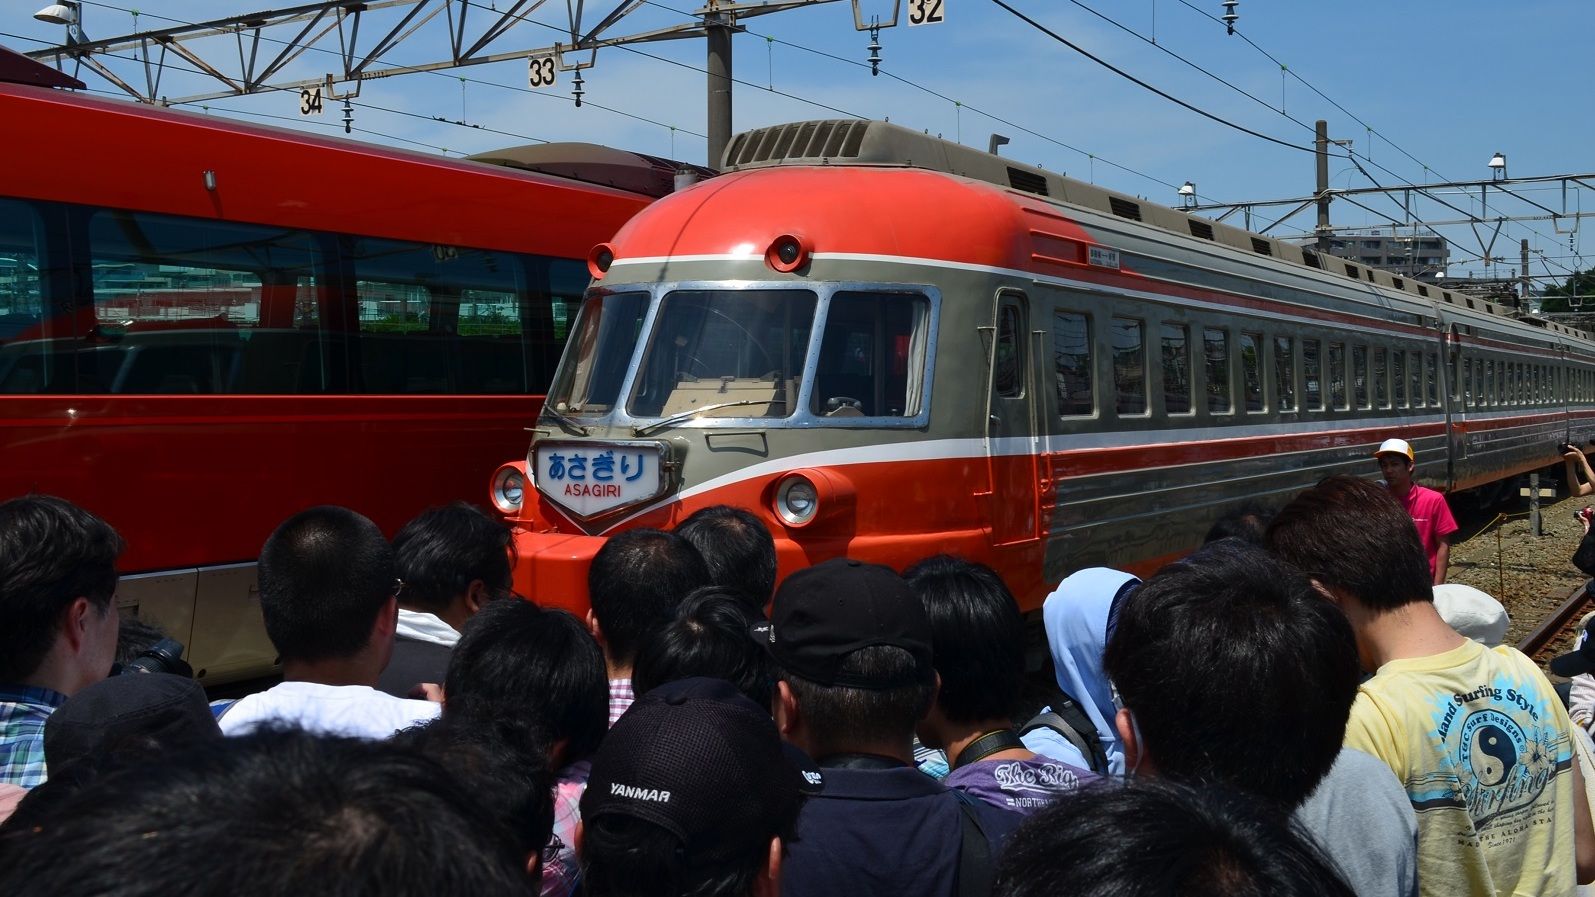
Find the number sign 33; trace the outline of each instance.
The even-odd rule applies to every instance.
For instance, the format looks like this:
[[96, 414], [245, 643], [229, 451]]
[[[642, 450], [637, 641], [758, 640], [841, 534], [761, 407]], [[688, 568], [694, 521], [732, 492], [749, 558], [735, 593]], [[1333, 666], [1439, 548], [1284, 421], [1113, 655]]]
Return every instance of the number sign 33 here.
[[940, 23], [944, 21], [944, 0], [910, 0], [908, 24], [912, 26]]
[[538, 56], [529, 58], [529, 86], [535, 89], [555, 86], [557, 70], [556, 62], [554, 56]]

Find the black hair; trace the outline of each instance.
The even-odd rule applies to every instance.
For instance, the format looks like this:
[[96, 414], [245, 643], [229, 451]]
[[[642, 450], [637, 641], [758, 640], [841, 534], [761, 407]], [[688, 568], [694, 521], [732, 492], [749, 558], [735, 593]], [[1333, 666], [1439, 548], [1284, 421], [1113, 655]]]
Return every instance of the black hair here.
[[385, 895], [485, 894], [530, 896], [538, 891], [514, 836], [439, 764], [395, 743], [313, 735], [297, 729], [269, 729], [213, 742], [104, 775], [89, 787], [39, 808], [28, 824], [0, 827], [0, 892], [12, 897], [74, 893], [118, 897], [156, 897], [194, 893], [266, 897]]
[[1221, 784], [1252, 793], [1291, 810], [1307, 798], [1338, 757], [1360, 676], [1355, 638], [1343, 613], [1317, 593], [1305, 576], [1255, 546], [1233, 539], [1215, 542], [1157, 572], [1124, 601], [1116, 629], [1104, 652], [1104, 668], [1135, 720], [1146, 749], [1161, 775], [1193, 782]]
[[602, 653], [582, 622], [564, 610], [542, 608], [516, 597], [490, 602], [468, 621], [451, 657], [445, 679], [445, 705], [441, 716], [483, 719], [521, 719], [545, 731], [551, 740], [568, 739], [563, 758], [565, 765], [586, 758], [596, 749], [608, 727], [608, 681]]
[[645, 640], [637, 652], [633, 674], [633, 688], [639, 696], [659, 685], [680, 679], [701, 676], [727, 680], [758, 706], [770, 709], [776, 676], [774, 658], [749, 636], [750, 626], [764, 617], [750, 608], [738, 591], [720, 586], [708, 586], [693, 591], [681, 604], [673, 620]]
[[748, 838], [748, 849], [732, 859], [709, 862], [695, 859], [690, 847], [684, 846], [679, 837], [656, 824], [636, 817], [611, 813], [584, 822], [581, 845], [583, 893], [591, 897], [749, 897], [756, 880], [768, 861], [769, 837], [781, 836], [785, 845], [791, 838], [800, 802], [794, 801], [788, 819], [770, 821], [771, 832], [764, 839]]
[[919, 663], [909, 651], [895, 646], [873, 646], [856, 650], [847, 656], [838, 668], [838, 674], [878, 681], [910, 681], [921, 678], [920, 683], [885, 689], [873, 689], [822, 685], [783, 670], [780, 678], [787, 683], [814, 739], [815, 758], [848, 751], [856, 746], [910, 740], [916, 725], [928, 712], [934, 697], [934, 681], [923, 680]]
[[698, 549], [705, 562], [713, 584], [735, 590], [756, 610], [762, 612], [772, 598], [777, 571], [777, 562], [774, 541], [770, 531], [757, 515], [744, 508], [725, 505], [717, 505], [697, 510], [673, 530]]
[[1195, 788], [1161, 780], [1130, 778], [1124, 785], [1087, 787], [1061, 797], [1056, 803], [1028, 818], [1008, 840], [997, 866], [993, 897], [1256, 897], [1352, 897], [1353, 892], [1306, 834], [1292, 827], [1285, 817], [1238, 794], [1217, 788]]
[[334, 506], [318, 506], [294, 515], [277, 527], [263, 546], [258, 564], [261, 607], [268, 636], [283, 659], [312, 661], [353, 656], [368, 644], [374, 622], [397, 588], [395, 563], [391, 546], [373, 522], [352, 510]]
[[1023, 620], [1015, 599], [997, 574], [988, 566], [945, 555], [939, 555], [921, 561], [904, 571], [903, 576], [924, 607], [931, 629], [933, 666], [942, 679], [937, 703], [949, 721], [966, 724], [1013, 716], [1024, 685]]
[[679, 535], [654, 529], [635, 529], [614, 535], [598, 550], [589, 568], [588, 583], [591, 608], [601, 630], [612, 660], [629, 666], [645, 636], [668, 623], [682, 599], [696, 588], [710, 584], [708, 569], [697, 549]]
[[553, 776], [546, 763], [550, 746], [547, 732], [526, 721], [508, 717], [482, 719], [458, 713], [400, 733], [396, 737], [437, 762], [456, 776], [462, 786], [514, 836], [523, 856], [541, 852], [550, 841], [554, 826]]
[[478, 507], [465, 502], [455, 502], [448, 505], [428, 509], [404, 525], [394, 538], [393, 543], [399, 578], [403, 581], [402, 602], [408, 606], [435, 613], [444, 612], [456, 597], [465, 593], [473, 581], [480, 579], [495, 597], [507, 593], [511, 587], [511, 537], [508, 527]]
[[1432, 602], [1432, 575], [1412, 518], [1386, 488], [1357, 477], [1336, 474], [1300, 494], [1275, 516], [1268, 529], [1268, 548], [1324, 586], [1347, 593], [1372, 610], [1383, 611], [1422, 601]]
[[62, 615], [78, 597], [84, 597], [102, 613], [110, 612], [117, 583], [116, 561], [126, 543], [114, 529], [93, 514], [61, 498], [45, 495], [28, 495], [0, 503], [0, 621], [0, 682], [20, 682], [34, 674], [55, 642]]
[[1273, 511], [1260, 503], [1248, 500], [1226, 512], [1216, 520], [1203, 539], [1204, 544], [1227, 538], [1236, 538], [1255, 545], [1264, 545], [1267, 527], [1273, 515]]

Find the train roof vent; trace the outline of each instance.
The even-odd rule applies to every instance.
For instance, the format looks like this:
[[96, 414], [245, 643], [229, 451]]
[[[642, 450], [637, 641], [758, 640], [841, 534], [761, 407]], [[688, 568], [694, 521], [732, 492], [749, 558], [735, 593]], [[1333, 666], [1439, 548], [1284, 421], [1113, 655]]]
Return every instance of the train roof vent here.
[[1403, 278], [1397, 277], [1392, 277], [1393, 285], [1398, 289], [1405, 289], [1405, 282]]
[[1253, 251], [1259, 254], [1270, 256], [1274, 255], [1271, 242], [1269, 240], [1256, 237], [1252, 237], [1251, 240]]
[[1317, 252], [1313, 250], [1304, 248], [1303, 253], [1304, 263], [1311, 267], [1320, 269], [1324, 268]]
[[1375, 282], [1376, 280], [1375, 270], [1371, 268], [1365, 270], [1366, 275], [1366, 279], [1370, 282]]
[[1009, 185], [1015, 189], [1044, 196], [1049, 196], [1047, 180], [1044, 176], [1010, 166], [1007, 169]]
[[1192, 236], [1211, 241], [1215, 240], [1215, 235], [1212, 225], [1204, 221], [1194, 219], [1188, 221], [1189, 230]]
[[1345, 267], [1347, 275], [1355, 279], [1360, 277], [1360, 272], [1357, 266], [1347, 263]]
[[1137, 221], [1142, 221], [1140, 204], [1114, 196], [1110, 196], [1109, 200], [1112, 213], [1117, 216]]

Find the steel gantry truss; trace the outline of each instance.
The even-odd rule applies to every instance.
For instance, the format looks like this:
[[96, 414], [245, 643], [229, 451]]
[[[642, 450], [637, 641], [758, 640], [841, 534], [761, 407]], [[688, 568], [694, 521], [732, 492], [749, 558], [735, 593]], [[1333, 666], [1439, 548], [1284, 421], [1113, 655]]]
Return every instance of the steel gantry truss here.
[[[683, 23], [622, 35], [612, 34], [623, 20], [650, 4], [645, 0], [614, 0], [604, 3], [564, 0], [563, 25], [553, 26], [529, 18], [551, 4], [549, 0], [328, 0], [99, 39], [88, 39], [78, 21], [68, 25], [66, 43], [26, 54], [64, 69], [70, 63], [80, 75], [85, 68], [144, 103], [176, 105], [268, 91], [296, 91], [352, 82], [351, 92], [329, 98], [358, 95], [358, 85], [366, 80], [520, 59], [551, 58], [558, 70], [578, 72], [593, 66], [600, 48], [659, 41], [707, 37], [709, 42], [710, 164], [718, 164], [717, 142], [722, 148], [730, 135], [730, 36], [741, 19], [832, 3], [838, 0], [707, 0]], [[435, 44], [439, 28], [447, 31], [448, 58], [395, 65], [384, 59], [419, 34]], [[895, 26], [900, 0], [852, 0], [855, 29], [866, 30]], [[173, 98], [162, 92], [162, 75], [179, 59], [219, 87]], [[337, 53], [338, 64], [317, 77], [288, 77], [285, 72], [313, 48]], [[141, 63], [141, 73], [122, 76], [107, 62], [118, 57]], [[535, 39], [520, 39], [528, 22], [541, 29]], [[541, 32], [558, 29], [561, 39], [547, 44]], [[882, 10], [867, 16], [866, 6]]]

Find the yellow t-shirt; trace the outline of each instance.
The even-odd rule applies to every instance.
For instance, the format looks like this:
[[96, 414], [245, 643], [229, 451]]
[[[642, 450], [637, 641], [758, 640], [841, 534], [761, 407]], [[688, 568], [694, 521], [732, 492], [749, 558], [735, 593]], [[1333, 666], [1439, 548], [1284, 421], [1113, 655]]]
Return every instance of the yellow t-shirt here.
[[1573, 761], [1569, 718], [1546, 678], [1529, 659], [1511, 647], [1488, 649], [1470, 640], [1462, 646], [1437, 655], [1389, 662], [1361, 687], [1347, 729], [1346, 744], [1384, 759], [1404, 784], [1417, 815], [1419, 884], [1422, 895], [1558, 895], [1575, 893]]

